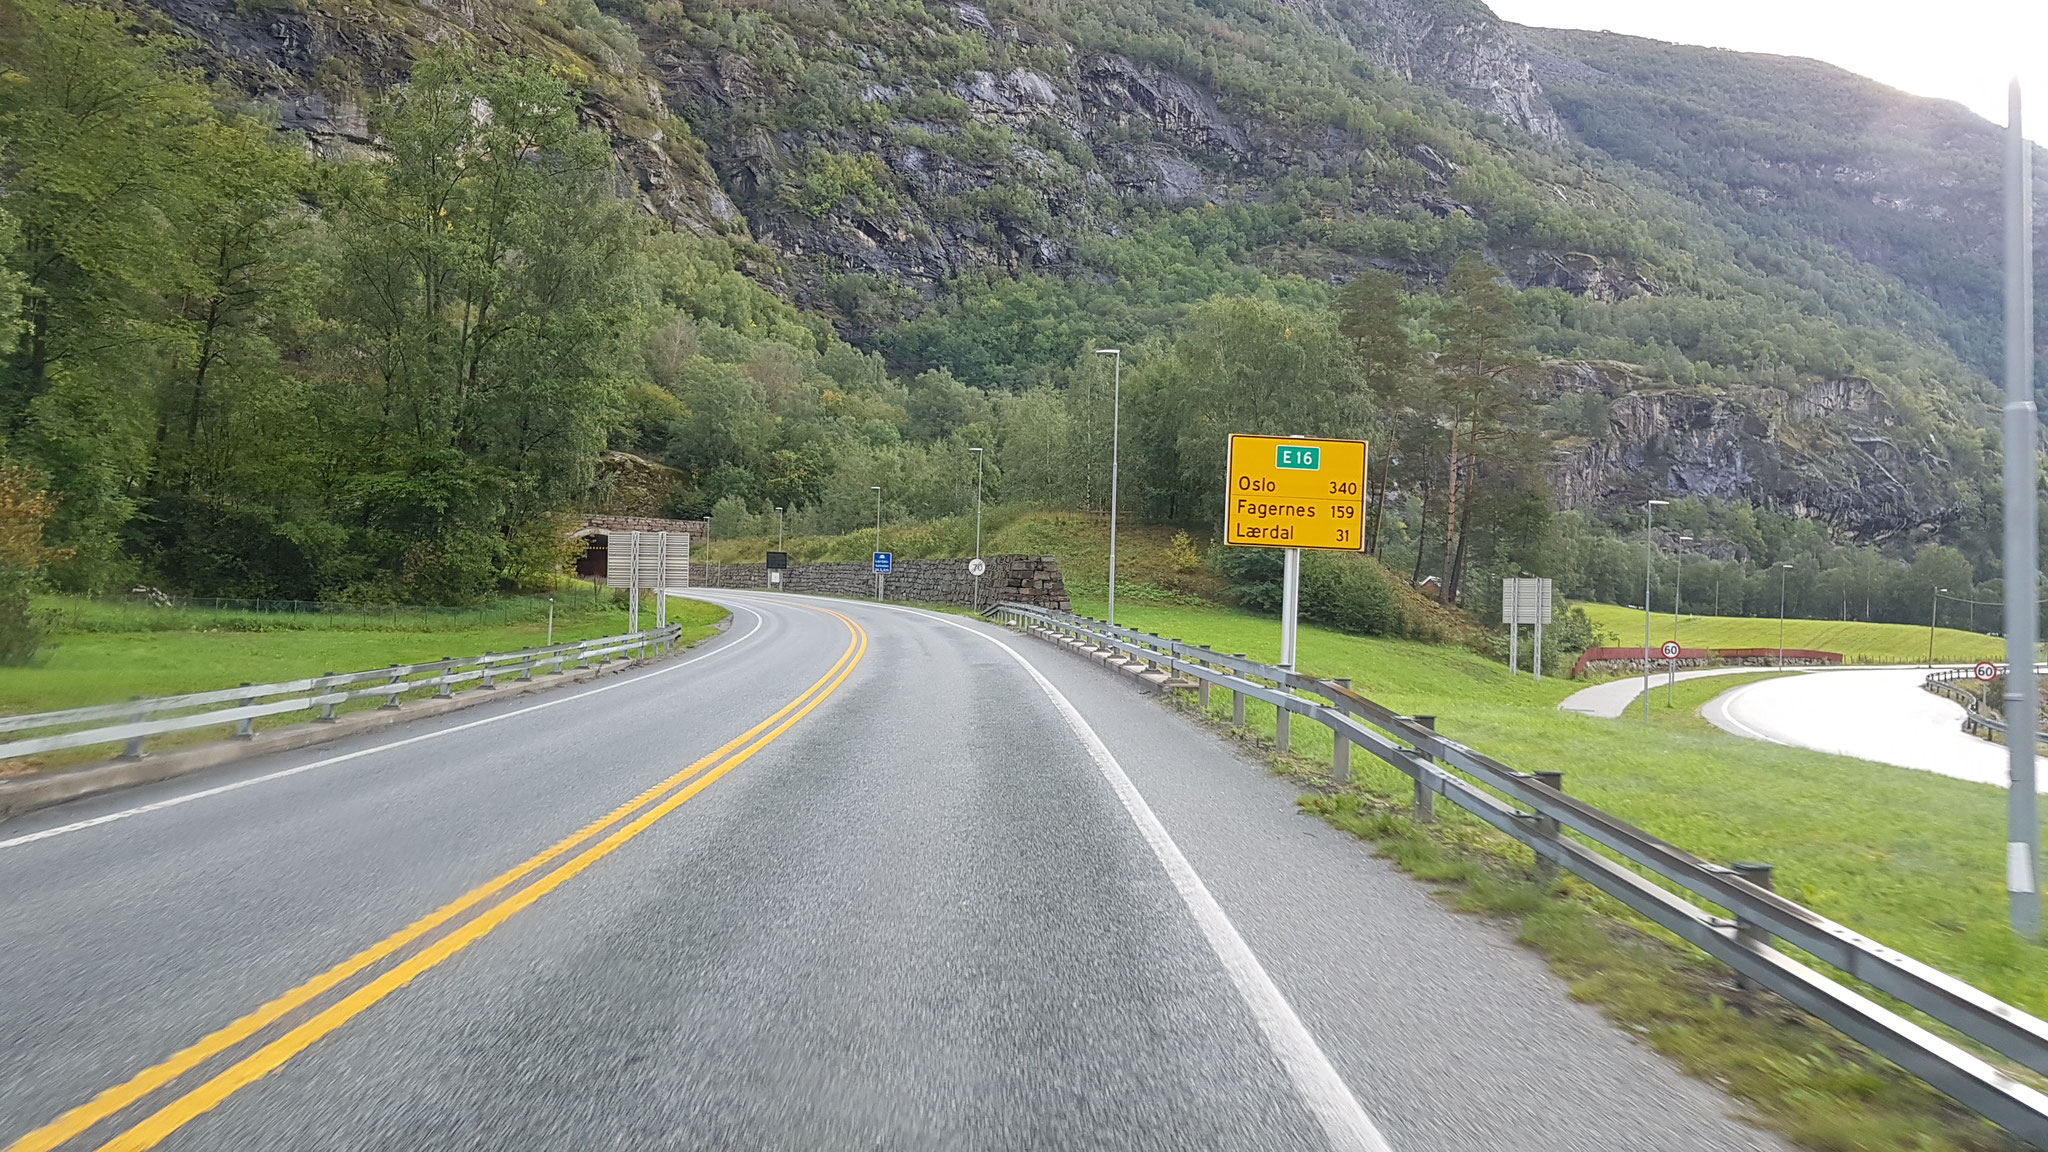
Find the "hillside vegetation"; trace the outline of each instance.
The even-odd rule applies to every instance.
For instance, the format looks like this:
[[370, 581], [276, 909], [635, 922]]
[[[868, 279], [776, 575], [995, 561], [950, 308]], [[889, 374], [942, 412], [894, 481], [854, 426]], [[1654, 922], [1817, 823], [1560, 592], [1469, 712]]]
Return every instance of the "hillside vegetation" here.
[[[1928, 303], [1928, 287], [1984, 246], [1982, 215], [1873, 242], [1803, 226], [1826, 207], [1809, 196], [1789, 222], [1732, 212], [1709, 186], [1658, 168], [1649, 124], [1595, 116], [1616, 94], [1584, 59], [1559, 73], [1556, 107], [1536, 76], [1599, 49], [1628, 84], [1681, 87], [1681, 71], [1616, 63], [1635, 48], [1557, 40], [1534, 55], [1479, 5], [1428, 0], [1287, 4], [1006, 0], [999, 4], [513, 0], [477, 6], [0, 1], [0, 526], [0, 660], [34, 650], [28, 593], [134, 586], [269, 598], [467, 604], [544, 581], [568, 560], [567, 519], [582, 510], [758, 519], [779, 506], [805, 535], [840, 536], [869, 523], [878, 486], [886, 522], [956, 518], [971, 506], [979, 447], [990, 500], [1098, 514], [1107, 506], [1109, 426], [1122, 427], [1122, 503], [1141, 522], [1203, 532], [1219, 517], [1222, 438], [1231, 430], [1371, 438], [1372, 571], [1382, 606], [1430, 576], [1441, 599], [1485, 613], [1498, 576], [1553, 569], [1570, 595], [1617, 599], [1614, 538], [1644, 496], [1669, 492], [1727, 533], [1710, 557], [1746, 586], [1785, 561], [1864, 589], [1868, 616], [1907, 620], [1923, 576], [1960, 593], [1991, 581], [1993, 433], [1981, 363], [1957, 351], [1984, 330], [1982, 293]], [[1677, 97], [1789, 133], [1789, 120], [1699, 86]], [[1730, 165], [1742, 142], [1697, 135], [1680, 142], [1705, 173]], [[1988, 177], [1987, 160], [1958, 167], [1961, 196]]]

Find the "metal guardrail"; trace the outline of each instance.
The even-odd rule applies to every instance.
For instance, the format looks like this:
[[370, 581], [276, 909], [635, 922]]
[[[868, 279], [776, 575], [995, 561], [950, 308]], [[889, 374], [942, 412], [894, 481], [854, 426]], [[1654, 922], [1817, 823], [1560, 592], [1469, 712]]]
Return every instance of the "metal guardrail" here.
[[488, 690], [503, 676], [530, 681], [535, 670], [547, 666], [558, 675], [569, 665], [583, 667], [632, 652], [634, 659], [671, 650], [682, 629], [674, 623], [657, 629], [542, 647], [302, 679], [35, 714], [0, 716], [0, 733], [45, 733], [0, 743], [0, 760], [60, 750], [106, 744], [124, 744], [123, 757], [141, 757], [146, 737], [233, 723], [235, 738], [249, 738], [256, 719], [318, 708], [317, 721], [334, 721], [337, 706], [356, 700], [383, 697], [382, 708], [397, 708], [402, 695], [432, 688], [438, 698], [451, 696], [455, 685], [475, 681]]
[[[1985, 738], [2004, 744], [2007, 734], [2006, 720], [1982, 710], [1980, 697], [1957, 686], [1964, 681], [1977, 683], [1972, 669], [1944, 669], [1930, 673], [1922, 685], [1924, 689], [1960, 704], [1966, 711], [1962, 729], [1973, 735], [1990, 734]], [[2037, 745], [2048, 744], [2048, 732], [2037, 731]], [[2035, 666], [2037, 675], [2048, 676], [2048, 664]]]
[[[1206, 707], [1212, 686], [1232, 691], [1234, 716], [1241, 725], [1247, 698], [1276, 708], [1276, 745], [1286, 751], [1290, 716], [1325, 724], [1334, 734], [1333, 778], [1348, 781], [1350, 746], [1355, 745], [1413, 780], [1415, 820], [1431, 822], [1438, 795], [1533, 849], [1540, 879], [1563, 868], [1729, 966], [1745, 984], [1774, 992], [2028, 1143], [2048, 1149], [2048, 1097], [1980, 1057], [1773, 946], [1773, 937], [2041, 1075], [2048, 1076], [2048, 1024], [1948, 974], [1860, 935], [1770, 890], [1767, 866], [1711, 863], [1564, 793], [1562, 772], [1520, 772], [1434, 731], [1434, 717], [1404, 716], [1351, 691], [1347, 684], [1308, 676], [1202, 646], [1027, 605], [1001, 602], [984, 614], [1123, 665], [1163, 688], [1195, 688]], [[1667, 888], [1666, 883], [1698, 898], [1706, 908]]]

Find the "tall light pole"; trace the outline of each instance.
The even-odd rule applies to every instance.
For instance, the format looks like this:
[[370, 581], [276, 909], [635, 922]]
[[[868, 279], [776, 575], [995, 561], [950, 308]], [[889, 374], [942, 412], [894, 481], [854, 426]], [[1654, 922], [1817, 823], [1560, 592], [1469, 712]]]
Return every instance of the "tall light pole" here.
[[[1679, 621], [1682, 590], [1682, 577], [1684, 553], [1681, 549], [1676, 555], [1677, 569], [1674, 580], [1673, 643], [1679, 640]], [[1670, 662], [1669, 675], [1667, 682], [1667, 707], [1672, 707], [1678, 658], [1674, 657]], [[1688, 535], [1680, 535], [1677, 539], [1680, 544], [1692, 542], [1693, 538]]]
[[1784, 666], [1786, 603], [1786, 575], [1794, 566], [1788, 562], [1779, 564], [1781, 581], [1780, 641], [1778, 647], [1778, 667], [1781, 671]]
[[1927, 663], [1930, 668], [1934, 665], [1934, 657], [1939, 597], [1947, 592], [1947, 588], [1937, 588], [1931, 597], [1928, 657]]
[[[1682, 597], [1682, 579], [1684, 554], [1682, 549], [1677, 556], [1678, 568], [1675, 576], [1674, 589], [1673, 640], [1679, 639], [1680, 605]], [[1679, 543], [1689, 543], [1695, 539], [1688, 535], [1680, 535], [1677, 539]]]
[[1107, 620], [1110, 625], [1115, 625], [1118, 494], [1120, 436], [1120, 378], [1121, 356], [1120, 349], [1096, 349], [1095, 354], [1113, 356], [1112, 445]]
[[[976, 527], [975, 559], [980, 561], [982, 552], [982, 518], [984, 450], [980, 447], [971, 447], [977, 470], [976, 506], [975, 504]], [[981, 577], [978, 572], [974, 577], [974, 593], [975, 609], [979, 611], [979, 589]]]
[[[2034, 297], [2032, 183], [2032, 147], [2023, 134], [2020, 86], [2015, 78], [2010, 89], [2005, 155], [2004, 356], [2006, 395], [2003, 413], [2004, 559], [2007, 672], [2003, 687], [2006, 721], [2018, 731], [2033, 732], [2038, 714], [2035, 662], [2039, 638], [2037, 591], [2039, 556], [2037, 505], [2037, 413], [2032, 391], [2034, 372]], [[2028, 939], [2038, 936], [2042, 912], [2035, 874], [2040, 847], [2036, 768], [2037, 742], [2032, 737], [2007, 740], [2009, 758], [2007, 880], [2011, 928]]]
[[[871, 490], [875, 493], [876, 511], [876, 522], [874, 551], [878, 554], [882, 551], [881, 542], [882, 506], [881, 497], [881, 488], [877, 486], [871, 486]], [[876, 581], [876, 599], [883, 600], [884, 578], [883, 574], [877, 569], [875, 573]]]
[[1643, 718], [1646, 724], [1649, 718], [1651, 619], [1651, 584], [1653, 577], [1653, 542], [1651, 531], [1655, 507], [1668, 505], [1670, 501], [1651, 499], [1645, 503], [1646, 517], [1645, 533], [1646, 557], [1644, 595], [1645, 626], [1643, 650]]

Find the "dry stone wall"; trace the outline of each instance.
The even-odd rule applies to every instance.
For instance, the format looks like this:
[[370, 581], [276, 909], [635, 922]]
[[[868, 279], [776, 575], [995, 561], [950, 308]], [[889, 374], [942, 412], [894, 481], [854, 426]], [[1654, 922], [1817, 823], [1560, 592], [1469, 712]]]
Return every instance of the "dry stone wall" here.
[[[1008, 555], [984, 557], [989, 568], [980, 581], [980, 606], [1008, 600], [1063, 611], [1072, 609], [1057, 559], [1051, 556]], [[885, 599], [972, 607], [976, 602], [976, 583], [965, 559], [898, 560], [885, 582]], [[871, 598], [875, 588], [874, 576], [868, 565], [848, 563], [794, 564], [783, 572], [782, 591]], [[692, 564], [691, 582], [700, 587], [769, 589], [768, 570], [759, 564]]]

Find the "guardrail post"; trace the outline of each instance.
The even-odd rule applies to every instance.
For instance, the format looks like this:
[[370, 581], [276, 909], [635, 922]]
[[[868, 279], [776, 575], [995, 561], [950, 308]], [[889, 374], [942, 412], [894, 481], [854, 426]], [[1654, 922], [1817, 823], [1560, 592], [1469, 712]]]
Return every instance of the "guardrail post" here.
[[487, 690], [494, 690], [494, 668], [490, 661], [492, 653], [488, 651], [484, 655], [482, 663], [482, 671], [481, 688]]
[[[120, 757], [125, 760], [137, 760], [144, 757], [143, 743], [145, 738], [138, 735], [129, 738]], [[132, 722], [141, 723], [146, 717], [146, 711], [138, 708], [129, 716]], [[138, 694], [130, 696], [130, 700], [140, 702], [146, 698], [142, 695]]]
[[440, 670], [438, 688], [436, 694], [436, 698], [449, 698], [452, 694], [452, 684], [449, 678], [453, 670], [455, 658], [444, 656], [441, 662], [443, 666]]
[[1287, 753], [1289, 746], [1289, 733], [1291, 713], [1282, 705], [1276, 705], [1276, 732], [1275, 739], [1276, 751], [1281, 754]]
[[[1206, 714], [1209, 710], [1211, 694], [1211, 684], [1209, 680], [1198, 677], [1197, 691], [1199, 708]], [[1206, 670], [1208, 669], [1207, 661], [1195, 660], [1196, 666]]]
[[[1338, 784], [1348, 784], [1350, 777], [1350, 742], [1342, 731], [1333, 724], [1331, 728], [1333, 741], [1332, 782]], [[1351, 684], [1350, 678], [1336, 678], [1336, 683], [1348, 689]]]
[[558, 649], [555, 654], [554, 663], [553, 674], [559, 675], [563, 673], [565, 656], [563, 651]]
[[533, 658], [528, 658], [522, 662], [521, 673], [517, 678], [518, 681], [530, 681], [532, 678], [533, 668], [539, 661]]
[[[1557, 881], [1559, 870], [1556, 863], [1538, 852], [1535, 856], [1535, 878], [1540, 887], [1548, 887]], [[1533, 816], [1532, 821], [1537, 835], [1545, 840], [1556, 841], [1562, 832], [1558, 820], [1539, 814]], [[1554, 770], [1539, 770], [1531, 774], [1538, 783], [1549, 787], [1559, 793], [1563, 792], [1563, 772]]]
[[[253, 739], [253, 718], [244, 717], [236, 723], [236, 727], [231, 738], [244, 740]], [[248, 707], [254, 704], [255, 700], [254, 696], [243, 696], [238, 701], [238, 707]], [[251, 687], [253, 682], [242, 682], [241, 687]]]
[[[1731, 869], [1742, 879], [1764, 890], [1774, 890], [1774, 869], [1771, 864], [1758, 862], [1737, 862], [1731, 864]], [[1736, 938], [1747, 945], [1760, 947], [1769, 945], [1770, 937], [1762, 928], [1737, 916]], [[1737, 987], [1752, 989], [1758, 986], [1739, 973], [1736, 977]]]
[[[315, 718], [315, 722], [331, 723], [336, 721], [334, 700], [322, 703], [319, 715]], [[317, 694], [325, 694], [334, 687], [330, 681], [336, 674], [331, 671], [322, 673], [322, 682], [316, 683], [315, 690]]]
[[[1245, 696], [1241, 691], [1233, 688], [1233, 727], [1241, 729], [1246, 728]], [[1244, 658], [1244, 653], [1237, 653], [1236, 656], [1239, 660]]]
[[398, 697], [401, 691], [395, 687], [401, 681], [400, 665], [392, 664], [388, 683], [393, 686], [392, 690], [387, 692], [384, 703], [379, 706], [379, 710], [395, 710], [400, 707]]
[[[1435, 822], [1434, 805], [1434, 793], [1430, 791], [1424, 778], [1419, 774], [1414, 783], [1414, 794], [1412, 814], [1413, 821], [1418, 824], [1430, 824]], [[1437, 717], [1430, 715], [1418, 715], [1410, 718], [1420, 727], [1434, 731]]]

